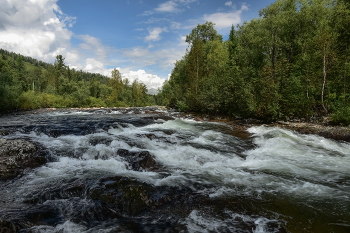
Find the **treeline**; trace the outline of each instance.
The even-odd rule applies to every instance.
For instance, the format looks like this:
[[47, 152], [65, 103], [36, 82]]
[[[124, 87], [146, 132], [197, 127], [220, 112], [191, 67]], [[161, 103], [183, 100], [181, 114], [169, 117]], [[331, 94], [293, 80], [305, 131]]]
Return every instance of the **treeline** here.
[[237, 26], [237, 31], [232, 27], [228, 40], [224, 41], [214, 28], [214, 24], [210, 22], [197, 26], [186, 38], [189, 48], [183, 58], [176, 62], [169, 81], [164, 84], [158, 96], [159, 104], [177, 107], [184, 110], [200, 111], [215, 114], [239, 115], [245, 117], [256, 117], [264, 119], [282, 119], [288, 117], [304, 117], [308, 118], [315, 115], [326, 115], [331, 114], [333, 121], [337, 123], [350, 124], [350, 98], [349, 94], [350, 82], [350, 15], [349, 4], [344, 1], [324, 0], [279, 0], [260, 11], [260, 17]]
[[145, 84], [141, 83], [136, 80], [132, 83], [127, 79], [123, 79], [118, 70], [114, 69], [112, 72], [112, 78], [98, 74], [85, 72], [72, 69], [64, 63], [64, 59], [61, 54], [57, 56], [54, 64], [50, 64], [1, 49], [0, 50], [0, 112], [22, 109], [29, 109], [45, 107], [100, 107], [143, 106], [155, 104], [154, 97], [147, 94], [148, 90]]

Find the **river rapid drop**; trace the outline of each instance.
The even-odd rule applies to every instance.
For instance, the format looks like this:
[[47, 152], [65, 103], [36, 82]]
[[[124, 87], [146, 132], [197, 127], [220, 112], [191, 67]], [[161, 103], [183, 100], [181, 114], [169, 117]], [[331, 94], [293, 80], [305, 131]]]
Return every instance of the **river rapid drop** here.
[[[24, 174], [14, 179], [0, 182], [0, 219], [15, 223], [21, 228], [20, 232], [209, 232], [350, 232], [350, 144], [313, 135], [302, 135], [289, 130], [261, 125], [242, 130], [223, 123], [196, 121], [188, 117], [179, 117], [177, 112], [156, 110], [150, 113], [141, 108], [125, 109], [57, 112], [0, 117], [0, 129], [10, 132], [7, 136], [0, 136], [6, 139], [24, 139], [40, 145], [44, 148], [48, 162], [41, 167], [25, 170]], [[150, 168], [133, 169], [130, 160], [120, 152], [136, 155], [148, 152], [157, 163]]]

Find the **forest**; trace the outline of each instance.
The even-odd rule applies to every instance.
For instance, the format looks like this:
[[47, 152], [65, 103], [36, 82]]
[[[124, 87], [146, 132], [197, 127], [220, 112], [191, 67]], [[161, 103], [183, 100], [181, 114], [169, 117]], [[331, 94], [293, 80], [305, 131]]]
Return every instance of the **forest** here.
[[189, 45], [186, 53], [181, 60], [177, 61], [172, 71], [169, 81], [165, 82], [157, 97], [160, 104], [178, 108], [182, 110], [245, 117], [252, 117], [266, 120], [287, 119], [291, 117], [299, 117], [308, 119], [313, 116], [330, 116], [333, 123], [350, 125], [350, 6], [349, 1], [319, 0], [279, 0], [259, 11], [260, 17], [231, 28], [228, 40], [224, 41], [222, 37], [214, 28], [215, 24], [208, 22], [199, 25], [186, 36], [186, 41]]
[[123, 78], [118, 70], [114, 69], [111, 74], [111, 78], [98, 74], [85, 72], [72, 69], [64, 63], [65, 58], [61, 55], [57, 55], [54, 65], [47, 63], [28, 57], [1, 49], [0, 50], [0, 113], [16, 110], [55, 107], [55, 108], [66, 107], [115, 107], [138, 106], [155, 105], [154, 95], [149, 95], [146, 85], [136, 80], [131, 83], [127, 78]]

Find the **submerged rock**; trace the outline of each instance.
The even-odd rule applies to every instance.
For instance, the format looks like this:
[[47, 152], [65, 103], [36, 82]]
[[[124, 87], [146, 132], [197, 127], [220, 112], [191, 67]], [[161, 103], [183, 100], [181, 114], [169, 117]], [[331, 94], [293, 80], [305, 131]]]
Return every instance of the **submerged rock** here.
[[125, 158], [128, 163], [129, 163], [131, 168], [136, 171], [145, 170], [153, 168], [156, 164], [156, 162], [148, 151], [136, 152], [131, 152], [127, 150], [123, 149], [119, 149], [117, 152], [118, 155]]
[[0, 180], [4, 180], [13, 178], [22, 173], [24, 169], [29, 168], [34, 168], [42, 165], [46, 163], [46, 159], [39, 151], [37, 146], [30, 142], [23, 140], [14, 140], [0, 139]]
[[193, 209], [193, 205], [197, 205], [204, 196], [194, 193], [191, 189], [182, 187], [156, 186], [127, 177], [118, 177], [105, 178], [101, 180], [99, 186], [94, 188], [89, 195], [91, 199], [98, 200], [107, 205], [109, 209], [116, 213], [123, 215], [136, 215], [142, 212], [154, 212], [180, 215], [185, 218]]

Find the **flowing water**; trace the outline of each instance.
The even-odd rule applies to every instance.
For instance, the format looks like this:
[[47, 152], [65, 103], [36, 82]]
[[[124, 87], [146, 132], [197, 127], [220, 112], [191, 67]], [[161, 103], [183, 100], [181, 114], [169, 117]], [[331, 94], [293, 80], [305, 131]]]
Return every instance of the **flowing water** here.
[[[104, 110], [59, 112], [0, 117], [0, 129], [11, 131], [9, 135], [0, 137], [10, 139], [25, 139], [41, 145], [45, 150], [48, 161], [45, 165], [31, 170], [26, 170], [23, 175], [8, 181], [1, 181], [0, 200], [0, 218], [20, 225], [23, 232], [297, 232], [350, 232], [350, 144], [327, 139], [314, 135], [302, 135], [292, 131], [275, 127], [253, 126], [244, 130], [221, 123], [195, 121], [189, 118], [180, 118], [173, 112], [144, 113], [141, 108], [136, 113], [134, 109], [108, 111]], [[152, 168], [135, 170], [130, 165], [130, 161], [120, 155], [121, 148], [129, 153], [148, 151], [157, 163]], [[144, 193], [152, 196], [152, 200], [141, 208], [131, 202], [137, 200]], [[127, 199], [126, 187], [141, 190], [133, 199]]]

